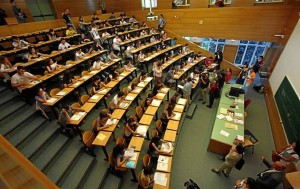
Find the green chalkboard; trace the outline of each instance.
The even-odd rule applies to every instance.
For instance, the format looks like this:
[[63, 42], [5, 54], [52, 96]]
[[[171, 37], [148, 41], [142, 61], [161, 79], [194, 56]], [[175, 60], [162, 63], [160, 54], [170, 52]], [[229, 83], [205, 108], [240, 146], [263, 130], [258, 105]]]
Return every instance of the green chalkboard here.
[[299, 98], [297, 94], [294, 90], [292, 86], [287, 77], [285, 77], [275, 95], [275, 100], [279, 111], [286, 135], [287, 139], [288, 139], [289, 143], [295, 142], [296, 140], [300, 140], [300, 103]]

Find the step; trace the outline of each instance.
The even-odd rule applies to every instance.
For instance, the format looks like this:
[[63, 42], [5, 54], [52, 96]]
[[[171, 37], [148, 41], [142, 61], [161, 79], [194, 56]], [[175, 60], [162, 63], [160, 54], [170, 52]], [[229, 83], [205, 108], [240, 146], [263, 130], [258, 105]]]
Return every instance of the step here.
[[[94, 167], [95, 168], [94, 164], [96, 160], [95, 159], [95, 158], [85, 153], [82, 153], [82, 154], [74, 166], [72, 166], [72, 169], [69, 169], [70, 174], [65, 178], [62, 184], [58, 184], [59, 187], [63, 189], [74, 189], [79, 187], [81, 183], [86, 177], [88, 175], [89, 175], [90, 170]], [[99, 179], [100, 178], [94, 177], [95, 178]]]
[[79, 141], [79, 137], [75, 137], [77, 138], [73, 138], [71, 143], [68, 146], [68, 147], [63, 150], [62, 149], [62, 153], [59, 157], [59, 154], [44, 171], [45, 174], [53, 183], [57, 184], [66, 172], [70, 167], [82, 150], [81, 149], [82, 144]]
[[190, 119], [192, 119], [192, 118], [197, 106], [197, 104], [193, 103], [191, 103], [188, 108], [187, 112], [186, 113], [186, 117]]
[[[2, 84], [0, 86], [0, 92], [2, 92], [8, 89], [7, 87]], [[0, 96], [2, 97], [1, 94]]]
[[4, 119], [8, 116], [15, 112], [19, 109], [26, 105], [27, 104], [23, 101], [19, 100], [14, 100], [16, 101], [11, 101], [8, 103], [6, 103], [0, 107], [0, 121]]
[[37, 133], [35, 137], [30, 140], [30, 141], [26, 143], [24, 142], [17, 148], [26, 158], [30, 159], [33, 155], [37, 153], [37, 151], [44, 147], [48, 140], [51, 140], [52, 137], [56, 137], [55, 134], [57, 131], [58, 126], [56, 121], [51, 121], [53, 122], [48, 122], [44, 123], [47, 125], [43, 128], [42, 132]]
[[102, 184], [99, 188], [102, 189], [117, 189], [119, 188], [122, 181], [123, 180], [119, 178], [112, 174], [107, 174], [107, 176], [105, 178], [103, 183]]
[[[20, 108], [15, 112], [8, 116], [4, 119], [0, 121], [0, 132], [2, 135], [6, 135], [13, 131], [15, 129], [32, 116], [36, 113], [36, 110], [33, 108], [27, 105]], [[15, 119], [15, 117], [18, 117], [18, 119]]]
[[[108, 162], [98, 158], [94, 165], [92, 166], [94, 167], [91, 171], [89, 175], [85, 180], [85, 182], [81, 188], [99, 188], [99, 187], [103, 181], [104, 182], [107, 173], [108, 174], [109, 174], [108, 167]], [[95, 179], [96, 178], [98, 179]]]
[[44, 129], [44, 125], [43, 125], [47, 120], [44, 118], [37, 115], [23, 123], [20, 127], [13, 132], [8, 135], [6, 135], [6, 137], [10, 142], [13, 145], [17, 147], [18, 146], [32, 134], [40, 129]]
[[0, 98], [1, 96], [0, 101], [0, 106], [8, 102], [14, 98], [18, 97], [19, 95], [20, 94], [15, 91], [13, 91], [6, 89], [8, 90], [5, 90], [1, 92], [0, 93]]
[[49, 141], [49, 143], [45, 144], [45, 148], [41, 150], [32, 157], [30, 159], [34, 165], [42, 171], [49, 165], [57, 154], [62, 151], [64, 147], [68, 145], [69, 138], [61, 134], [58, 134], [57, 137], [54, 138], [53, 141]]

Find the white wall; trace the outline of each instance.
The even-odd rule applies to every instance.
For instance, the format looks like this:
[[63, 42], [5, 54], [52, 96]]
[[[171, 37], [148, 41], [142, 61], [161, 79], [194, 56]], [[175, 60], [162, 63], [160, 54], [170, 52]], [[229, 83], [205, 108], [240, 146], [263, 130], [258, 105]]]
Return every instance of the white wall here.
[[287, 76], [294, 89], [300, 99], [300, 20], [298, 20], [298, 22], [290, 38], [283, 51], [269, 80], [274, 96], [285, 76]]

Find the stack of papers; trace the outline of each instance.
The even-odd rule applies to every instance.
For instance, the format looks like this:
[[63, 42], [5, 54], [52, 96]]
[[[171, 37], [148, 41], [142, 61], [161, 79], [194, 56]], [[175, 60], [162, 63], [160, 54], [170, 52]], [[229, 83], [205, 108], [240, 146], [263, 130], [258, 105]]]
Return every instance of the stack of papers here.
[[173, 146], [171, 142], [166, 142], [168, 143], [162, 143], [161, 150], [162, 150], [167, 153], [169, 153], [173, 150]]
[[128, 107], [129, 103], [127, 102], [121, 102], [119, 106], [121, 106], [119, 107], [126, 109], [124, 108]]
[[108, 119], [106, 123], [105, 124], [105, 125], [110, 126], [116, 124], [117, 120], [118, 119]]
[[157, 106], [158, 108], [159, 104], [160, 106], [161, 100], [153, 99], [151, 103], [151, 106]]
[[148, 77], [143, 81], [150, 82], [152, 79], [152, 77]]
[[90, 98], [93, 100], [97, 100], [100, 96], [94, 95]]
[[223, 114], [227, 114], [227, 109], [223, 108], [220, 108], [220, 113]]
[[136, 130], [136, 132], [140, 134], [145, 137], [147, 132], [147, 126], [141, 125], [139, 125]]
[[78, 121], [81, 117], [81, 115], [80, 114], [76, 114], [72, 116], [71, 119], [71, 120]]
[[238, 130], [238, 125], [235, 124], [225, 123], [225, 126], [226, 128]]
[[180, 98], [177, 103], [178, 104], [185, 105], [187, 101], [186, 99]]
[[229, 133], [223, 130], [221, 130], [220, 134], [227, 137], [229, 136]]
[[166, 174], [157, 172], [155, 172], [154, 177], [155, 183], [160, 185], [165, 186], [167, 185], [167, 181]]
[[127, 96], [126, 95], [125, 100], [132, 101], [134, 100], [134, 97], [132, 96]]
[[222, 119], [226, 117], [222, 114], [221, 114], [217, 115], [218, 120], [219, 119]]
[[240, 119], [235, 118], [234, 121], [235, 123], [242, 124], [243, 126], [244, 122], [244, 121]]
[[145, 87], [145, 84], [142, 82], [141, 82], [136, 86], [141, 87]]
[[105, 135], [100, 132], [97, 136], [96, 138], [102, 141], [103, 140], [106, 138], [106, 135]]

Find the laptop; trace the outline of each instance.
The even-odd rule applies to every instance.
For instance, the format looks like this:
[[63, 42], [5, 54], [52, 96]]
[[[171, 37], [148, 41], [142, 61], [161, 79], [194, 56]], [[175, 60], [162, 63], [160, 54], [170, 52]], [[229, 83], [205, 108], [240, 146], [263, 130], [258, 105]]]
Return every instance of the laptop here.
[[232, 87], [231, 88], [229, 92], [229, 96], [238, 97], [239, 97], [239, 95], [241, 91], [241, 89], [240, 88]]

